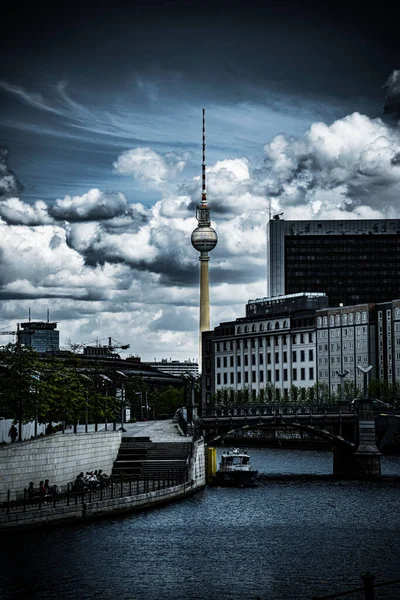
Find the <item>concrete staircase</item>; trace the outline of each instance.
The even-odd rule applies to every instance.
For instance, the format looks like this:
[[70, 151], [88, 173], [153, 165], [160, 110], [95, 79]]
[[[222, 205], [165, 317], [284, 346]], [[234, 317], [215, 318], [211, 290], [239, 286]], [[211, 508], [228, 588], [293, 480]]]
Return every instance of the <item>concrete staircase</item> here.
[[121, 443], [118, 455], [114, 463], [112, 474], [115, 477], [139, 477], [154, 474], [169, 474], [185, 469], [189, 455], [191, 446], [190, 442], [151, 442], [149, 438], [139, 437], [123, 437]]

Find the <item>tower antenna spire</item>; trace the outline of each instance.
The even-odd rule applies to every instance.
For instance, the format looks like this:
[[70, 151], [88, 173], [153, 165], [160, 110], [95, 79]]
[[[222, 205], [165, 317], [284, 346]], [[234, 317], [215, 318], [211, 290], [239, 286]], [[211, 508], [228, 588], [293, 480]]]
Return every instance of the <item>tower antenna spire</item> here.
[[205, 154], [206, 150], [205, 131], [205, 110], [203, 107], [202, 112], [203, 117], [202, 140], [202, 206], [207, 206], [206, 191], [206, 167]]

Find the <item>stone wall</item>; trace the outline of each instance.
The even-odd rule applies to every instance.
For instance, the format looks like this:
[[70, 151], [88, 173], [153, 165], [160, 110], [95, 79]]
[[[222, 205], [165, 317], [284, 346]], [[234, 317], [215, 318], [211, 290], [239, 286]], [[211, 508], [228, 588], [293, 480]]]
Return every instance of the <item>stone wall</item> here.
[[193, 447], [193, 455], [191, 463], [192, 475], [192, 479], [195, 485], [200, 488], [206, 486], [206, 478], [205, 455], [205, 448], [204, 439], [202, 438], [194, 442]]
[[79, 472], [100, 469], [109, 474], [118, 452], [121, 441], [121, 431], [107, 431], [84, 434], [64, 434], [60, 433], [27, 441], [0, 447], [0, 492], [2, 496], [7, 490], [14, 491], [24, 490], [32, 480], [36, 487], [40, 480], [49, 479], [51, 484], [64, 485], [73, 480]]

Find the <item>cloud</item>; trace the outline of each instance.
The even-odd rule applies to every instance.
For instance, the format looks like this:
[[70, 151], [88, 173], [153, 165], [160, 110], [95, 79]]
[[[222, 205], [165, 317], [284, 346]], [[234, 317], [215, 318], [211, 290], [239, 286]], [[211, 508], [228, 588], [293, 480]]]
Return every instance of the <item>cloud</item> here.
[[53, 206], [49, 207], [49, 212], [55, 219], [75, 222], [80, 221], [100, 221], [110, 219], [127, 214], [128, 210], [128, 205], [127, 200], [124, 194], [120, 192], [103, 192], [98, 189], [92, 189], [88, 192], [80, 196], [71, 197], [67, 196], [63, 199], [58, 199]]
[[186, 153], [169, 152], [160, 154], [147, 147], [139, 147], [123, 152], [114, 163], [114, 167], [117, 173], [124, 175], [131, 175], [138, 181], [157, 188], [176, 177], [180, 173], [181, 173], [186, 165], [188, 154]]
[[22, 184], [18, 180], [13, 172], [8, 165], [9, 149], [5, 146], [0, 146], [0, 201], [14, 196], [18, 196], [22, 192], [23, 188]]
[[48, 207], [44, 201], [37, 201], [32, 205], [22, 202], [19, 198], [13, 197], [0, 202], [0, 216], [8, 223], [12, 225], [26, 225], [31, 226], [48, 224], [53, 221], [48, 214]]
[[400, 70], [394, 70], [388, 79], [384, 87], [386, 88], [387, 92], [385, 98], [384, 109], [384, 113], [391, 115], [395, 119], [400, 119]]

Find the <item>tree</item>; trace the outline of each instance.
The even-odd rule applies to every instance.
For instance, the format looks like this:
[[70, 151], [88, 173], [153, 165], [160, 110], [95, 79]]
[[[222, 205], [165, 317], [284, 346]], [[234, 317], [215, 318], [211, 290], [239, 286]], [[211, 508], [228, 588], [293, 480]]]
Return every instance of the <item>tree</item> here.
[[37, 352], [31, 348], [27, 348], [18, 344], [8, 344], [2, 352], [0, 358], [1, 363], [0, 386], [0, 401], [1, 411], [7, 417], [18, 421], [19, 425], [19, 439], [22, 440], [22, 424], [36, 418], [42, 398], [40, 382], [41, 377], [42, 365], [39, 359]]

